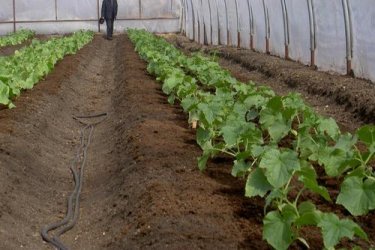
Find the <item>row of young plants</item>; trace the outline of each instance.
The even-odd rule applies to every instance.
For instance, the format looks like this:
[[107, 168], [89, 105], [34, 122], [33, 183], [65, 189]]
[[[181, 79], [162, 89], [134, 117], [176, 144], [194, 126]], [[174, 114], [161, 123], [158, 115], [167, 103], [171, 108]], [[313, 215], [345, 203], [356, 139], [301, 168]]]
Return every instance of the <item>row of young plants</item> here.
[[14, 107], [12, 100], [14, 97], [19, 96], [22, 90], [26, 89], [30, 89], [53, 69], [56, 63], [67, 55], [74, 54], [86, 44], [90, 42], [93, 38], [94, 33], [90, 31], [79, 31], [70, 36], [59, 38], [53, 38], [47, 41], [41, 41], [34, 39], [30, 45], [14, 53], [14, 55], [6, 57], [0, 57], [0, 104], [5, 105], [11, 108]]
[[375, 157], [375, 126], [369, 125], [359, 128], [355, 134], [342, 133], [334, 119], [323, 117], [315, 113], [311, 107], [307, 106], [298, 94], [292, 93], [280, 97], [267, 87], [258, 87], [251, 83], [245, 84], [232, 77], [228, 71], [222, 69], [217, 62], [198, 53], [188, 57], [163, 39], [141, 30], [129, 30], [128, 33], [141, 57], [148, 62], [148, 71], [156, 76], [159, 81], [163, 83], [162, 90], [169, 96], [168, 100], [171, 104], [178, 100], [185, 112], [189, 113], [189, 121], [199, 121], [197, 132], [197, 141], [204, 153], [198, 160], [199, 170], [205, 170], [208, 159], [224, 153], [234, 158], [232, 176], [246, 178], [245, 196], [250, 197], [260, 196], [265, 198], [263, 238], [276, 249], [286, 249], [295, 241], [299, 241], [308, 246], [308, 242], [300, 235], [302, 227], [316, 226], [321, 229], [325, 248], [332, 249], [345, 237], [353, 239], [354, 235], [364, 239], [368, 239], [366, 234], [359, 225], [349, 219], [341, 219], [335, 214], [320, 211], [313, 202], [304, 198], [306, 192], [315, 193], [331, 203], [332, 199], [326, 187], [318, 183], [316, 168], [322, 168], [328, 176], [342, 182], [340, 192], [335, 202], [344, 206], [353, 216], [364, 215], [375, 208], [375, 175], [371, 165]]
[[12, 33], [10, 33], [5, 36], [0, 37], [0, 47], [15, 45], [16, 45], [20, 44], [29, 39], [35, 36], [35, 32], [30, 30], [24, 29]]

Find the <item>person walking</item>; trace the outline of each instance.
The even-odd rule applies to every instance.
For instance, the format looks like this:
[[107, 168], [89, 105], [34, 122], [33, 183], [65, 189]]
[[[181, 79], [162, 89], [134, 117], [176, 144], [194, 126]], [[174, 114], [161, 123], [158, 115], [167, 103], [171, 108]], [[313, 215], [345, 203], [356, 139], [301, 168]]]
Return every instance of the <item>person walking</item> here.
[[112, 40], [113, 30], [114, 24], [114, 20], [115, 20], [117, 16], [118, 6], [117, 0], [103, 0], [101, 12], [101, 18], [99, 19], [104, 20], [105, 18], [107, 29], [107, 38], [108, 40]]

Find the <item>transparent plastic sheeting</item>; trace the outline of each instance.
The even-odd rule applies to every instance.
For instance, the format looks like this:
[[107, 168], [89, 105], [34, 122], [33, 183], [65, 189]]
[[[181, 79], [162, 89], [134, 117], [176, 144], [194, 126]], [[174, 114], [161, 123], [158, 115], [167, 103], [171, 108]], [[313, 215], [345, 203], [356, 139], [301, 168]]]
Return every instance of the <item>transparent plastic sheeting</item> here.
[[[91, 29], [98, 32], [98, 26], [97, 21], [100, 15], [101, 11], [102, 0], [5, 0], [1, 0], [0, 15], [0, 35], [14, 30], [14, 18], [16, 28], [29, 27], [40, 33], [65, 33], [80, 29]], [[181, 5], [180, 0], [117, 0], [119, 6], [117, 18], [126, 20], [119, 20], [116, 24], [115, 29], [122, 32], [124, 28], [131, 27], [135, 27], [150, 28], [150, 31], [159, 32], [176, 32], [180, 30], [179, 20]], [[12, 12], [15, 11], [15, 16]]]
[[[181, 26], [187, 37], [206, 44], [219, 44], [249, 48], [252, 40], [253, 49], [282, 57], [286, 57], [309, 65], [314, 64], [321, 70], [338, 72], [344, 74], [352, 70], [355, 76], [375, 80], [375, 7], [374, 0], [364, 0], [358, 1], [344, 0], [214, 0], [182, 0], [182, 22]], [[269, 45], [267, 51], [267, 40]]]
[[375, 36], [375, 8], [373, 0], [362, 0], [360, 1], [351, 2], [352, 16], [354, 34], [353, 39], [353, 67], [355, 74], [360, 76], [364, 78], [375, 80]]
[[13, 19], [13, 0], [1, 0], [0, 7], [1, 5], [0, 12], [0, 22], [7, 21], [12, 21]]

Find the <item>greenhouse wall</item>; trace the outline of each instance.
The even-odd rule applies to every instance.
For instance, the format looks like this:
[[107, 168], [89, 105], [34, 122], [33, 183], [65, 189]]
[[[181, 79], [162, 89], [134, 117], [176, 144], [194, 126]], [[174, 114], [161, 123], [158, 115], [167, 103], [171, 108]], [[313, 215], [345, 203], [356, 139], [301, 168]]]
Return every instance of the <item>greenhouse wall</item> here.
[[[95, 31], [101, 31], [105, 30], [105, 25], [99, 25], [98, 20], [100, 16], [102, 0], [1, 0], [0, 17], [0, 34], [11, 32], [24, 28], [28, 28], [34, 30], [38, 33], [48, 34], [59, 33], [66, 33], [81, 29], [89, 29]], [[119, 6], [117, 20], [115, 23], [115, 30], [120, 32], [127, 28], [144, 28], [153, 32], [178, 32], [180, 29], [180, 11], [181, 7], [180, 0], [117, 0]]]
[[357, 77], [369, 79], [375, 82], [375, 6], [373, 0], [352, 1], [348, 0], [218, 0], [182, 0], [182, 30], [187, 37], [198, 42], [207, 44], [236, 46], [270, 54], [297, 61], [309, 65], [317, 66], [319, 70], [337, 72], [343, 74], [353, 74]]

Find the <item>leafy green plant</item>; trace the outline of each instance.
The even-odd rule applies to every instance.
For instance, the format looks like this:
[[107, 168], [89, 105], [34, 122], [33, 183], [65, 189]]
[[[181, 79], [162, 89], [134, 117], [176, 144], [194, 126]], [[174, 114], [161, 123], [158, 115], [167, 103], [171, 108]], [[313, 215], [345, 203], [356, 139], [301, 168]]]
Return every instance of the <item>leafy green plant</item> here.
[[[375, 126], [371, 125], [359, 129], [355, 135], [342, 134], [334, 120], [317, 115], [311, 108], [306, 105], [298, 94], [292, 93], [285, 96], [278, 96], [268, 87], [257, 87], [254, 83], [243, 84], [231, 76], [228, 71], [222, 69], [216, 61], [196, 53], [188, 57], [164, 40], [156, 37], [146, 31], [129, 30], [128, 34], [143, 59], [149, 62], [148, 71], [163, 83], [162, 90], [169, 96], [168, 100], [172, 103], [178, 100], [185, 112], [189, 113], [189, 121], [199, 121], [200, 126], [197, 130], [197, 142], [203, 150], [202, 156], [198, 158], [198, 166], [203, 172], [209, 159], [220, 154], [226, 154], [233, 158], [232, 176], [246, 178], [245, 195], [249, 197], [261, 196], [266, 200], [263, 235], [264, 239], [276, 249], [286, 249], [297, 240], [308, 246], [308, 242], [302, 238], [300, 232], [305, 226], [314, 226], [321, 229], [326, 249], [332, 249], [345, 237], [352, 239], [356, 236], [367, 240], [367, 234], [355, 223], [348, 219], [341, 219], [335, 214], [322, 212], [310, 201], [304, 199], [304, 193], [309, 192], [320, 196], [328, 202], [333, 202], [327, 189], [319, 183], [314, 165], [323, 168], [328, 176], [343, 181], [337, 203], [342, 205], [354, 215], [363, 215], [374, 208], [374, 176], [373, 169], [370, 165], [374, 157]], [[355, 194], [357, 203], [349, 202]], [[364, 149], [358, 150], [358, 140]]]
[[0, 104], [6, 105], [10, 107], [14, 107], [11, 100], [15, 97], [20, 95], [21, 91], [25, 89], [30, 89], [54, 68], [54, 65], [66, 55], [75, 53], [86, 44], [92, 40], [93, 36], [93, 32], [87, 32], [81, 31], [75, 33], [71, 36], [60, 38], [53, 38], [47, 41], [43, 41], [33, 40], [31, 45], [15, 52], [14, 56], [4, 57], [0, 57]]
[[26, 29], [22, 29], [14, 33], [10, 33], [5, 36], [0, 37], [0, 47], [1, 47], [20, 44], [27, 40], [31, 38], [35, 35], [35, 32]]

